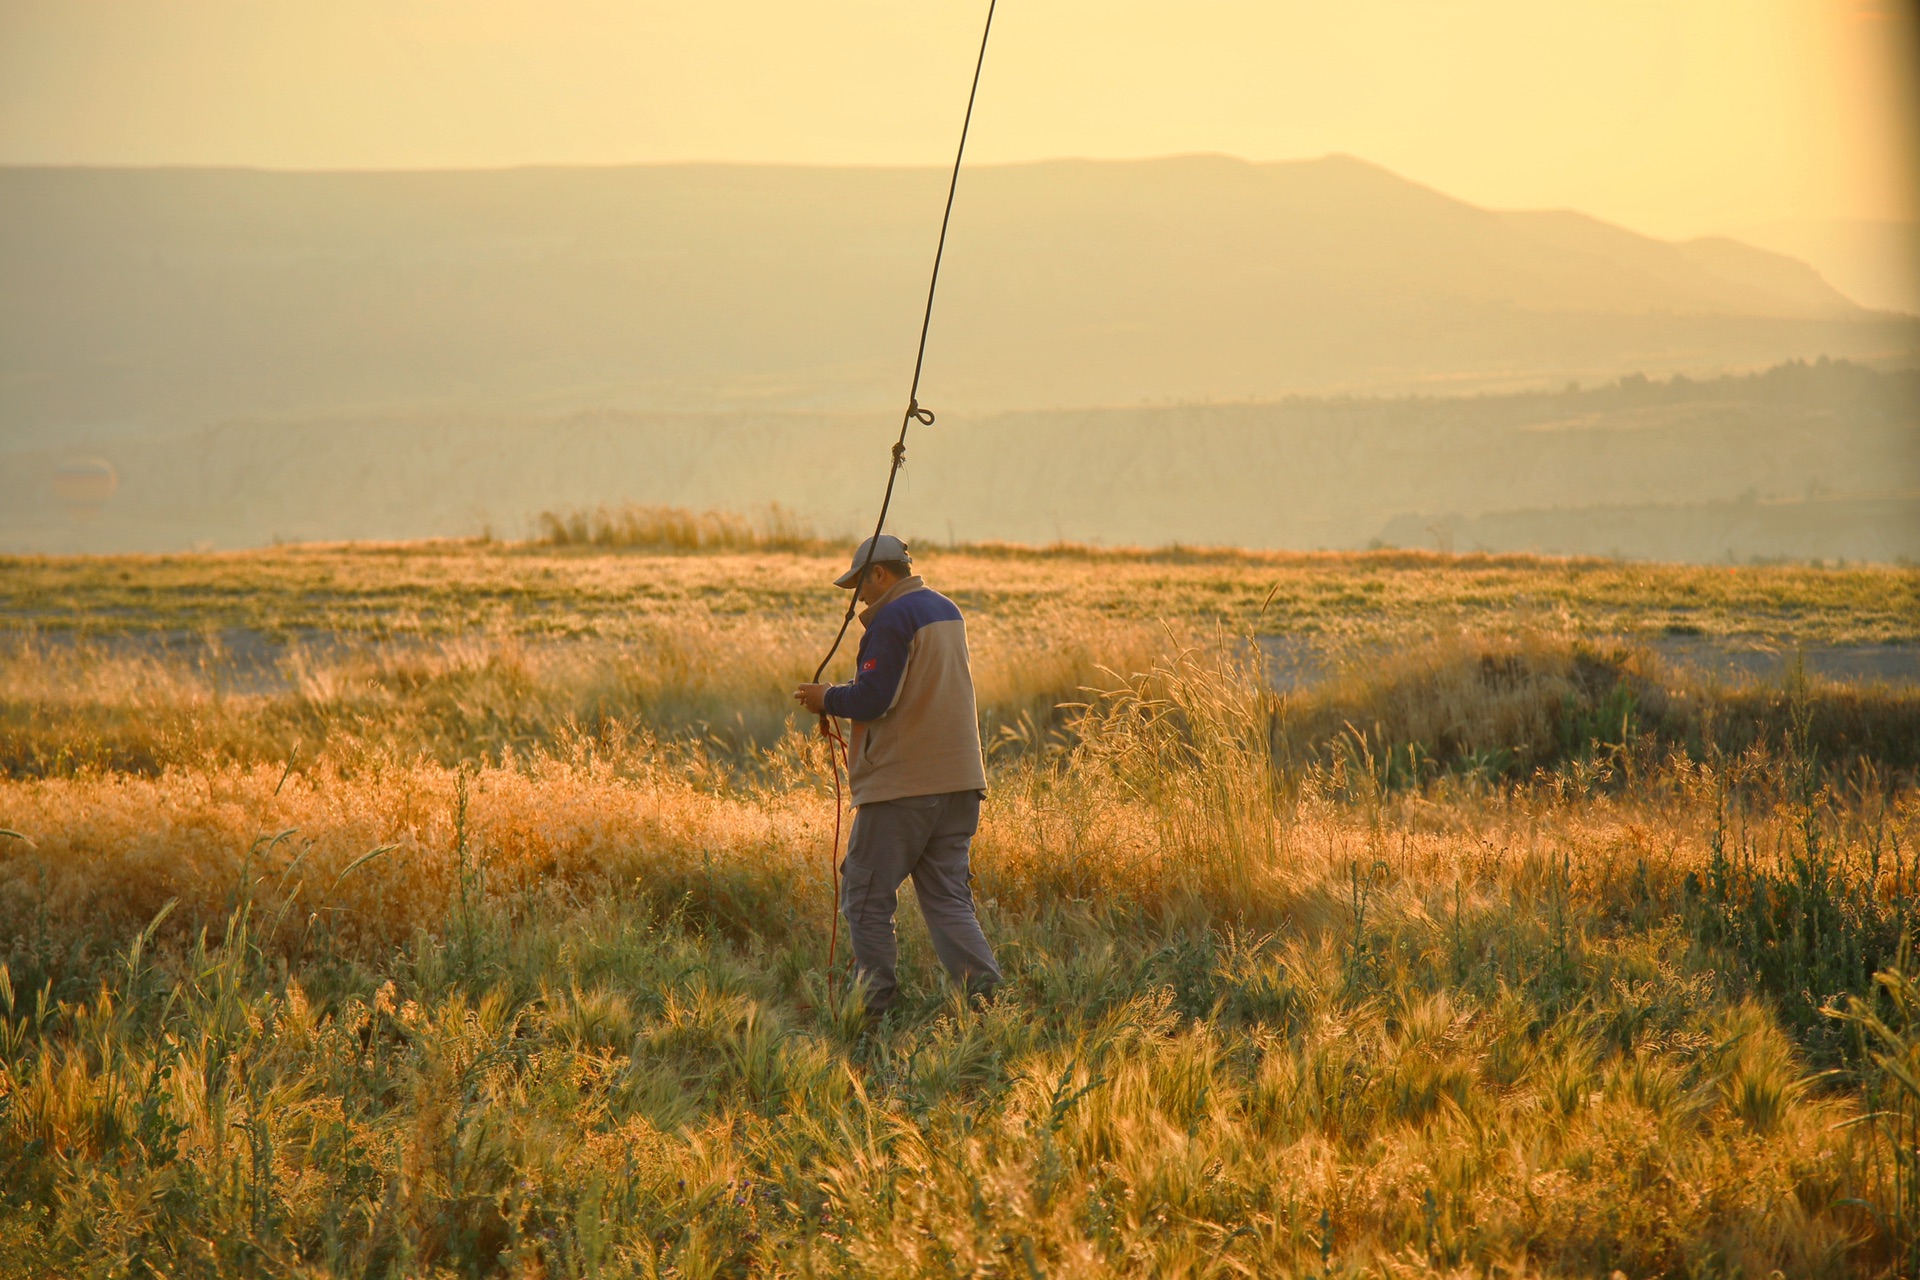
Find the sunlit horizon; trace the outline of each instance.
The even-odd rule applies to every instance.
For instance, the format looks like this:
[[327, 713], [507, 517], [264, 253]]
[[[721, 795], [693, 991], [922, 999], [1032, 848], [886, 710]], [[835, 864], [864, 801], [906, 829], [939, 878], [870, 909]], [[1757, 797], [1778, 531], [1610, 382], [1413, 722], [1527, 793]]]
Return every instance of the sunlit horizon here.
[[[1221, 154], [1265, 164], [1347, 153], [1484, 208], [1577, 210], [1666, 239], [1732, 231], [1787, 219], [1902, 220], [1915, 217], [1913, 14], [1890, 0], [1711, 0], [1555, 8], [1498, 0], [1441, 5], [1412, 0], [1368, 0], [1331, 11], [1225, 0], [1185, 6], [1060, 0], [1001, 4], [971, 151], [976, 164]], [[557, 6], [510, 0], [260, 7], [235, 0], [107, 0], [91, 5], [15, 0], [0, 11], [0, 164], [173, 166], [372, 171], [698, 163], [876, 167], [940, 166], [949, 158], [984, 4], [969, 2], [904, 8], [864, 0], [804, 10], [759, 0], [683, 9], [580, 0]]]

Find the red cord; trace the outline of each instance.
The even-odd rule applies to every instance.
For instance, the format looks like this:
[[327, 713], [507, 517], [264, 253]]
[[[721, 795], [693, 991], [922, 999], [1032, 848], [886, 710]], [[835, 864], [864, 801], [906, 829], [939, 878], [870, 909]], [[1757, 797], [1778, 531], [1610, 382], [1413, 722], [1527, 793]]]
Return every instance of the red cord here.
[[833, 718], [823, 713], [820, 717], [821, 733], [826, 740], [829, 771], [832, 775], [835, 795], [835, 816], [833, 841], [830, 852], [833, 895], [830, 905], [831, 922], [828, 967], [829, 992], [832, 988], [837, 948], [840, 885], [838, 865], [842, 833], [843, 801], [841, 770], [842, 762], [850, 770], [847, 742], [838, 729]]

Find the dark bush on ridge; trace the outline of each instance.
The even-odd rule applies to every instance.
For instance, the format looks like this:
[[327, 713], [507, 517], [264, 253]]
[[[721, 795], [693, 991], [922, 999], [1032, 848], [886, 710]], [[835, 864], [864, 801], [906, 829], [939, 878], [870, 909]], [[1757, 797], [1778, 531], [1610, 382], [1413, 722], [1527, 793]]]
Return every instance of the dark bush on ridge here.
[[1276, 697], [1276, 732], [1283, 760], [1363, 768], [1385, 786], [1415, 785], [1446, 772], [1517, 781], [1576, 762], [1619, 772], [1649, 767], [1676, 750], [1699, 762], [1714, 755], [1791, 749], [1823, 769], [1845, 771], [1864, 762], [1894, 777], [1920, 770], [1920, 689], [1883, 685], [1848, 685], [1791, 674], [1783, 684], [1716, 684], [1665, 668], [1654, 654], [1631, 647], [1539, 639], [1453, 642], [1354, 664], [1349, 671], [1317, 690]]

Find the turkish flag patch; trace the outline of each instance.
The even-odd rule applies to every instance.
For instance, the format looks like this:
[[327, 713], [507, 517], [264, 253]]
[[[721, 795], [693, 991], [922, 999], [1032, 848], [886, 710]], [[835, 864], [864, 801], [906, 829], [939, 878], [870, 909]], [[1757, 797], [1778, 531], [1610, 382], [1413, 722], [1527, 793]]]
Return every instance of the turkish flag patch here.
[[861, 669], [862, 673], [877, 670], [877, 659], [869, 659], [862, 664]]

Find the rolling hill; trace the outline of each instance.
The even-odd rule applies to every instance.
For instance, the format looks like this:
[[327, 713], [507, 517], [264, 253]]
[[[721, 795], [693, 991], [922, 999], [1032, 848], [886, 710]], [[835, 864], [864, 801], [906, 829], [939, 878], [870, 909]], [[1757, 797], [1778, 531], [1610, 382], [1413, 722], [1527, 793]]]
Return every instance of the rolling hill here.
[[[893, 405], [910, 362], [943, 181], [935, 170], [667, 166], [423, 173], [293, 173], [226, 170], [1, 169], [0, 431], [72, 441], [245, 417], [349, 411], [854, 410]], [[1920, 347], [1920, 323], [1860, 310], [1797, 261], [1725, 240], [1663, 243], [1572, 213], [1503, 213], [1476, 208], [1349, 157], [1261, 166], [1215, 156], [1133, 162], [1060, 162], [970, 170], [961, 190], [925, 387], [930, 404], [977, 412], [1327, 393], [1489, 389], [1628, 373], [1753, 368], [1786, 358], [1904, 356]]]

